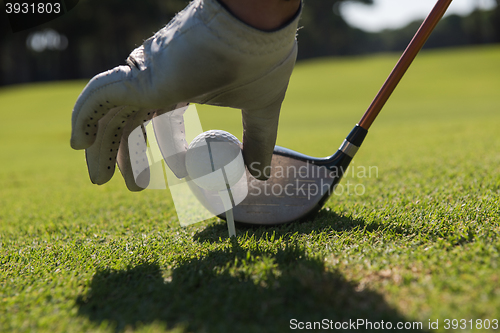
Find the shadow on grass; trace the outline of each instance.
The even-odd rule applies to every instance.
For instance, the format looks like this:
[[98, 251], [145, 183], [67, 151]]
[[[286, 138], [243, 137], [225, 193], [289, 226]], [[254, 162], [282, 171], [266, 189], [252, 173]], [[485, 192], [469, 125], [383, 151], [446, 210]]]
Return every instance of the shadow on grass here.
[[[370, 232], [380, 232], [406, 236], [418, 234], [426, 234], [429, 239], [435, 239], [446, 235], [444, 231], [440, 229], [422, 229], [420, 225], [406, 224], [391, 220], [372, 220], [368, 222], [361, 218], [354, 218], [348, 215], [340, 214], [328, 209], [322, 209], [314, 215], [300, 221], [279, 225], [262, 226], [236, 223], [238, 234], [247, 232], [251, 235], [254, 235], [256, 239], [268, 237], [273, 234], [275, 238], [281, 237], [285, 241], [289, 241], [295, 234], [304, 235], [331, 231], [338, 232], [351, 232], [355, 230], [364, 230]], [[225, 222], [211, 224], [195, 234], [193, 238], [195, 241], [212, 243], [217, 242], [228, 237], [227, 226]], [[470, 233], [469, 235], [455, 235], [452, 240], [454, 245], [459, 245], [474, 241], [474, 235]]]
[[[310, 258], [299, 246], [288, 246], [274, 254], [261, 250], [246, 250], [233, 241], [232, 247], [210, 253], [202, 258], [181, 260], [171, 272], [155, 263], [146, 263], [124, 270], [117, 271], [106, 269], [98, 270], [92, 279], [90, 293], [77, 297], [78, 314], [87, 317], [97, 325], [111, 325], [117, 333], [153, 323], [169, 329], [180, 327], [190, 332], [283, 332], [290, 331], [291, 320], [311, 322], [327, 319], [336, 322], [346, 322], [364, 319], [373, 323], [390, 322], [394, 324], [408, 321], [399, 312], [388, 305], [380, 294], [369, 290], [358, 290], [356, 284], [347, 280], [337, 271], [327, 269], [321, 259]], [[358, 326], [359, 331], [366, 331], [366, 326]]]
[[[334, 231], [338, 232], [351, 231], [355, 229], [365, 229], [371, 232], [383, 228], [382, 224], [376, 223], [366, 224], [363, 219], [354, 219], [348, 216], [338, 214], [332, 211], [324, 209], [306, 219], [286, 224], [278, 225], [264, 226], [236, 223], [238, 233], [243, 233], [248, 232], [253, 235], [258, 239], [274, 233], [277, 238], [281, 237], [286, 241], [290, 239], [294, 234], [310, 234], [313, 232], [323, 232]], [[225, 223], [216, 223], [208, 226], [204, 229], [194, 235], [194, 240], [201, 242], [217, 242], [228, 237], [227, 226]]]

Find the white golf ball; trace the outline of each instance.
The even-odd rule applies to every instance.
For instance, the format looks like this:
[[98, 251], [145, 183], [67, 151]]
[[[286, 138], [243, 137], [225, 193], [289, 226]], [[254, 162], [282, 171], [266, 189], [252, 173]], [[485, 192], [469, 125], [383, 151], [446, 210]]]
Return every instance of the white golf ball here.
[[219, 130], [210, 130], [199, 135], [191, 142], [186, 153], [186, 168], [191, 179], [199, 186], [207, 190], [218, 191], [224, 190], [236, 184], [242, 177], [245, 171], [245, 168], [239, 140], [234, 136], [227, 132]]

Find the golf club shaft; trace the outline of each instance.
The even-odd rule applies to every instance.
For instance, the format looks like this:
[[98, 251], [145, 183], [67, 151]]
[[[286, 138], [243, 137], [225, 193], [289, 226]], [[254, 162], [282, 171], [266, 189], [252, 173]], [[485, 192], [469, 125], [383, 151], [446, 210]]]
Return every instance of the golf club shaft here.
[[452, 1], [453, 0], [438, 0], [436, 4], [428, 16], [424, 21], [408, 46], [384, 84], [359, 122], [359, 126], [367, 130], [368, 130], [398, 84], [417, 55], [440, 20], [445, 13]]

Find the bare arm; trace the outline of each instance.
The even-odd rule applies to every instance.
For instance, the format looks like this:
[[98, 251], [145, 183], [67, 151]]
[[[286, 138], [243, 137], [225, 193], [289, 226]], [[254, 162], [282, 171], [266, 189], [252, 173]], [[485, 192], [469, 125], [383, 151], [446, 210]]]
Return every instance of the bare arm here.
[[300, 0], [218, 0], [226, 5], [230, 11], [244, 22], [256, 28], [263, 30], [273, 30], [279, 28], [292, 19], [297, 12], [300, 6]]

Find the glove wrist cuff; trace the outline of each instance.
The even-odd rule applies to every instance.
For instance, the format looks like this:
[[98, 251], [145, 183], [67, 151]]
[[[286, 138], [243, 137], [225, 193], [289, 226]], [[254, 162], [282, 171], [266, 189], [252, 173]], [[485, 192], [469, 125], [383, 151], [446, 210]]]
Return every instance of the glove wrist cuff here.
[[199, 20], [203, 22], [210, 31], [213, 34], [230, 46], [248, 54], [267, 54], [291, 49], [295, 43], [298, 24], [302, 10], [302, 4], [296, 14], [288, 23], [276, 30], [270, 31], [264, 31], [253, 27], [245, 23], [232, 14], [226, 7], [217, 0], [195, 0], [195, 6], [198, 7], [197, 13]]

